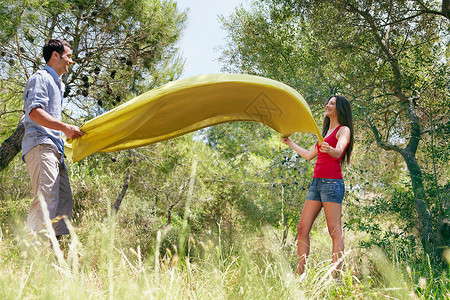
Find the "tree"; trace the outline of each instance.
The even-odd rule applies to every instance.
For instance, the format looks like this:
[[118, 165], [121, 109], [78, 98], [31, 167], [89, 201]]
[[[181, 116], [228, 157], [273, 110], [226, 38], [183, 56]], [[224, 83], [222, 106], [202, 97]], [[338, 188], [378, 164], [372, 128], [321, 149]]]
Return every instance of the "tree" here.
[[[305, 36], [309, 35], [308, 29], [303, 22], [298, 22], [298, 16], [274, 9], [263, 1], [256, 1], [252, 4], [255, 8], [255, 13], [250, 13], [241, 8], [236, 9], [234, 13], [228, 18], [221, 16], [220, 20], [223, 28], [228, 32], [228, 44], [222, 48], [223, 54], [220, 58], [224, 71], [246, 73], [271, 78], [285, 83], [301, 91], [304, 97], [309, 101], [325, 96], [329, 91], [322, 69], [323, 64], [318, 53], [307, 51]], [[313, 111], [316, 106], [312, 106]]]
[[[304, 82], [290, 78], [282, 80], [288, 83], [297, 82], [295, 87], [302, 92], [310, 103], [325, 93], [329, 94], [337, 92], [345, 94], [352, 100], [355, 116], [359, 121], [358, 126], [371, 132], [367, 138], [375, 141], [382, 149], [399, 153], [405, 162], [411, 182], [420, 238], [424, 251], [434, 259], [439, 261], [441, 249], [445, 244], [437, 220], [432, 211], [432, 202], [425, 192], [422, 170], [417, 154], [421, 151], [421, 143], [433, 129], [429, 128], [428, 116], [433, 115], [433, 121], [439, 128], [448, 122], [449, 77], [448, 54], [448, 1], [444, 1], [439, 9], [434, 1], [319, 1], [267, 0], [262, 3], [254, 2], [255, 9], [250, 13], [239, 10], [224, 22], [226, 28], [235, 30], [230, 35], [229, 49], [238, 50], [238, 54], [226, 51], [223, 57], [243, 71], [247, 65], [257, 66], [250, 71], [275, 76], [270, 70], [284, 70], [294, 63], [305, 73], [320, 75], [316, 77], [307, 74]], [[285, 58], [283, 62], [270, 61], [271, 65], [266, 65], [269, 57]], [[317, 86], [318, 95], [311, 94], [311, 86]], [[276, 36], [280, 42], [275, 45], [272, 41]], [[294, 33], [285, 35], [286, 28]], [[297, 75], [292, 71], [288, 76]], [[438, 209], [441, 213], [446, 210]]]
[[[18, 121], [21, 107], [18, 103], [27, 79], [43, 65], [42, 46], [49, 38], [62, 38], [68, 40], [72, 45], [74, 64], [71, 72], [62, 78], [66, 86], [65, 98], [68, 104], [64, 117], [78, 124], [97, 115], [146, 90], [178, 78], [182, 71], [183, 63], [175, 44], [178, 40], [186, 18], [186, 13], [178, 11], [176, 4], [170, 0], [142, 1], [73, 0], [63, 1], [50, 0], [46, 1], [37, 0], [17, 1], [4, 0], [0, 4], [0, 80], [2, 84], [0, 104], [4, 110], [0, 116], [16, 111]], [[20, 150], [20, 144], [23, 134], [23, 125], [20, 121], [14, 134], [0, 146], [0, 170], [6, 167]]]
[[[218, 157], [218, 161], [222, 161], [226, 164], [216, 171], [216, 178], [209, 182], [211, 190], [217, 190], [214, 200], [208, 204], [209, 217], [218, 223], [223, 221], [222, 229], [228, 228], [231, 236], [233, 231], [232, 226], [240, 225], [244, 228], [249, 228], [253, 229], [266, 224], [279, 228], [282, 232], [280, 240], [284, 246], [287, 241], [288, 234], [296, 229], [301, 211], [301, 206], [305, 198], [312, 174], [312, 164], [304, 160], [282, 145], [279, 134], [269, 127], [253, 122], [234, 122], [236, 123], [222, 124], [208, 128], [202, 132], [206, 142]], [[311, 144], [314, 137], [310, 136]]]

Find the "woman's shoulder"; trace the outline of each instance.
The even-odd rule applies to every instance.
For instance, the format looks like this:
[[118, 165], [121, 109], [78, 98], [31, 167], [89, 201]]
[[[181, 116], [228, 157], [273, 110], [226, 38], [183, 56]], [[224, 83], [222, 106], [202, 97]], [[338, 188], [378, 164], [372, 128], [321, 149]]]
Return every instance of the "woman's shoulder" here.
[[344, 125], [341, 125], [337, 132], [336, 133], [336, 137], [338, 138], [342, 135], [350, 135], [350, 128]]

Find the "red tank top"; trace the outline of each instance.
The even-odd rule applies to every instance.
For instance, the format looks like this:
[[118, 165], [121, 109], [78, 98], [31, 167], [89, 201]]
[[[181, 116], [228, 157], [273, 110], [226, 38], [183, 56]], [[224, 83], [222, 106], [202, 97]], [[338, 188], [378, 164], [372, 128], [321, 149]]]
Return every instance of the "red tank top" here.
[[[339, 159], [333, 157], [327, 153], [324, 153], [319, 150], [319, 145], [318, 142], [316, 146], [318, 150], [317, 160], [315, 165], [313, 178], [320, 178], [339, 179], [343, 179], [342, 174], [340, 162], [343, 157], [347, 146]], [[332, 148], [336, 147], [338, 140], [336, 137], [337, 132], [342, 125], [340, 125], [328, 136], [323, 140], [328, 143]]]

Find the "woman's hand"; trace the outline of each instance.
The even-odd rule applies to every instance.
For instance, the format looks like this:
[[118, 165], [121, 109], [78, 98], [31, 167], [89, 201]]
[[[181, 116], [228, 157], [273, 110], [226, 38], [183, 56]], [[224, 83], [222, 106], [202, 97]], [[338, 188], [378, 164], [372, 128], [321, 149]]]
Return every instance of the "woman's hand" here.
[[334, 148], [331, 147], [328, 143], [324, 141], [324, 142], [321, 143], [320, 146], [319, 150], [324, 153], [330, 153]]
[[284, 143], [289, 146], [290, 146], [292, 141], [291, 140], [289, 137], [282, 137], [282, 139], [283, 143]]
[[326, 153], [335, 158], [340, 159], [346, 148], [349, 142], [350, 138], [350, 129], [346, 126], [342, 126], [338, 131], [336, 135], [338, 141], [335, 148], [331, 147], [327, 142], [323, 142], [320, 144], [319, 151], [323, 153]]
[[283, 143], [289, 146], [296, 152], [305, 159], [307, 160], [311, 160], [313, 158], [317, 156], [317, 150], [315, 145], [310, 148], [312, 149], [308, 150], [307, 150], [299, 146], [288, 137], [281, 137]]

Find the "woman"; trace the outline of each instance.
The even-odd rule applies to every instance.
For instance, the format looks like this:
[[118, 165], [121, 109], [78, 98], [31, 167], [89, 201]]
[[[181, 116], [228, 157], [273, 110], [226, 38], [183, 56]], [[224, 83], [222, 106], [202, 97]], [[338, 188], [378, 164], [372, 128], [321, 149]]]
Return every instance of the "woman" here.
[[298, 226], [298, 265], [297, 274], [303, 274], [305, 267], [306, 259], [309, 253], [310, 247], [309, 235], [312, 225], [323, 206], [324, 209], [328, 230], [332, 240], [332, 262], [336, 263], [342, 255], [344, 248], [344, 244], [341, 225], [341, 207], [345, 189], [341, 170], [341, 166], [345, 161], [349, 163], [354, 141], [353, 134], [353, 123], [351, 107], [349, 102], [342, 96], [331, 96], [326, 103], [322, 134], [324, 141], [319, 145], [318, 143], [308, 150], [303, 148], [292, 142], [290, 138], [282, 138], [283, 142], [289, 146], [305, 159], [310, 160], [317, 156], [312, 183], [308, 192], [301, 216]]

